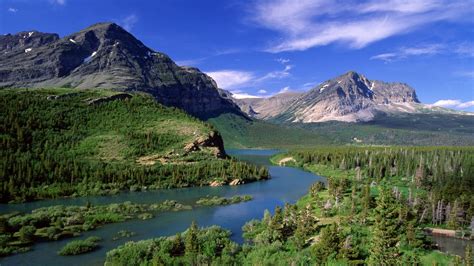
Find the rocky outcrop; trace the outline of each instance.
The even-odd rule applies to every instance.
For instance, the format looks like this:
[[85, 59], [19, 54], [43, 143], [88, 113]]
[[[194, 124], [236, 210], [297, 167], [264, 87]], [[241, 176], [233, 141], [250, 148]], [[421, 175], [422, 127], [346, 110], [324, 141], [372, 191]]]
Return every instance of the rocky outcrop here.
[[238, 106], [229, 99], [221, 96], [214, 80], [196, 68], [178, 66], [166, 54], [155, 51], [147, 47], [132, 35], [114, 23], [98, 23], [78, 32], [62, 38], [57, 35], [37, 32], [23, 32], [13, 35], [0, 36], [0, 87], [6, 88], [33, 87], [107, 88], [125, 91], [142, 91], [153, 95], [158, 102], [183, 109], [189, 113], [202, 118], [207, 118], [227, 112], [243, 115]]
[[207, 136], [203, 137], [199, 137], [191, 143], [188, 144], [184, 147], [185, 155], [195, 151], [199, 151], [203, 149], [210, 150], [213, 154], [215, 156], [219, 158], [226, 158], [227, 156], [224, 149], [224, 143], [222, 137], [219, 132], [215, 131], [211, 131]]
[[239, 185], [243, 183], [242, 180], [238, 179], [236, 179], [232, 180], [229, 184], [230, 186], [234, 186]]

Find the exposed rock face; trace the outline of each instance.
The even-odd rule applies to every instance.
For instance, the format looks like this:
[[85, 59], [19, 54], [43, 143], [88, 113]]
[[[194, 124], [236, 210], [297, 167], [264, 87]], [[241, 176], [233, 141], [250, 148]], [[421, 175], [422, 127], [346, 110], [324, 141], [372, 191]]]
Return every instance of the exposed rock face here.
[[304, 94], [279, 94], [270, 98], [257, 101], [253, 99], [235, 100], [245, 110], [245, 105], [249, 105], [258, 113], [257, 117], [265, 119], [275, 119], [288, 122], [321, 122], [333, 120], [351, 122], [371, 120], [377, 112], [405, 111], [410, 112], [415, 111], [415, 105], [419, 102], [416, 95], [415, 90], [406, 84], [400, 83], [388, 83], [380, 81], [372, 81], [360, 74], [352, 71], [322, 83]]
[[227, 157], [227, 156], [224, 149], [224, 143], [222, 137], [219, 132], [215, 131], [211, 131], [206, 137], [200, 137], [191, 143], [187, 144], [184, 148], [185, 153], [189, 153], [195, 151], [197, 151], [203, 149], [210, 149], [215, 156], [220, 158], [224, 158]]
[[297, 98], [304, 93], [298, 92], [285, 92], [273, 96], [268, 98], [261, 98], [239, 99], [234, 100], [240, 107], [242, 111], [246, 112], [250, 117], [255, 117], [261, 119], [269, 119], [279, 115], [287, 109]]
[[23, 32], [13, 35], [0, 36], [0, 87], [62, 87], [85, 88], [109, 88], [127, 91], [135, 90], [142, 91], [152, 94], [158, 101], [166, 105], [181, 108], [192, 114], [202, 118], [207, 118], [225, 112], [242, 113], [238, 107], [231, 101], [221, 96], [214, 80], [196, 68], [178, 66], [165, 54], [152, 50], [119, 26], [113, 23], [100, 23], [91, 26], [81, 31], [59, 39], [58, 35], [35, 32]]

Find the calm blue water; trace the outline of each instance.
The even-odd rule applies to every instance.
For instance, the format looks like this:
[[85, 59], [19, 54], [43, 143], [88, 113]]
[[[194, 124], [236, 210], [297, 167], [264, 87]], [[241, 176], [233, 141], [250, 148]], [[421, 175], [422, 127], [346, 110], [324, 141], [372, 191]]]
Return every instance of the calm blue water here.
[[[259, 164], [268, 165], [271, 177], [268, 181], [256, 182], [239, 186], [205, 187], [162, 190], [143, 192], [127, 193], [111, 196], [101, 196], [67, 199], [49, 200], [18, 204], [0, 204], [0, 212], [19, 211], [29, 211], [36, 208], [60, 204], [65, 205], [84, 205], [89, 201], [95, 205], [129, 201], [139, 203], [148, 203], [161, 202], [165, 200], [175, 200], [187, 204], [192, 204], [198, 199], [207, 195], [215, 196], [252, 195], [254, 199], [248, 202], [227, 206], [205, 207], [196, 207], [192, 210], [188, 211], [160, 213], [150, 220], [134, 220], [121, 223], [106, 225], [96, 230], [85, 233], [76, 239], [85, 238], [92, 235], [100, 236], [104, 240], [100, 243], [102, 248], [94, 252], [77, 256], [65, 257], [56, 254], [59, 249], [72, 239], [67, 239], [60, 241], [46, 242], [35, 245], [33, 251], [0, 259], [0, 265], [102, 265], [105, 258], [106, 252], [130, 240], [139, 240], [171, 235], [186, 229], [194, 219], [201, 226], [218, 225], [231, 231], [233, 240], [242, 243], [241, 228], [250, 219], [261, 219], [265, 209], [273, 210], [277, 205], [283, 206], [285, 202], [293, 203], [299, 198], [305, 194], [312, 183], [319, 180], [325, 181], [324, 178], [302, 170], [288, 167], [270, 166], [268, 158], [279, 151], [275, 150], [229, 150], [228, 153], [243, 160]], [[128, 230], [138, 233], [134, 237], [112, 242], [112, 237], [120, 230]]]

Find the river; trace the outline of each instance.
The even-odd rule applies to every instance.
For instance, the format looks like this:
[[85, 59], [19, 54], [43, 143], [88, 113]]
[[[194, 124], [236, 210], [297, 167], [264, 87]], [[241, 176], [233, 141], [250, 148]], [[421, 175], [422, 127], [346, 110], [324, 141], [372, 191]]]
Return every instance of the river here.
[[[98, 229], [84, 233], [79, 239], [94, 235], [102, 238], [100, 249], [94, 252], [76, 256], [57, 256], [57, 251], [72, 239], [39, 243], [34, 246], [32, 251], [0, 259], [0, 265], [102, 265], [105, 258], [106, 252], [130, 240], [139, 240], [171, 235], [185, 230], [194, 219], [201, 226], [218, 225], [233, 232], [232, 239], [237, 242], [242, 243], [242, 234], [241, 227], [248, 221], [252, 219], [262, 219], [265, 208], [271, 211], [278, 205], [283, 206], [285, 202], [293, 203], [307, 192], [310, 185], [317, 180], [325, 181], [324, 178], [299, 169], [287, 167], [271, 166], [268, 158], [279, 151], [275, 150], [230, 150], [229, 154], [249, 162], [268, 166], [271, 177], [268, 181], [255, 182], [238, 186], [204, 187], [158, 190], [153, 191], [121, 193], [117, 195], [48, 200], [17, 204], [0, 204], [0, 213], [15, 211], [30, 211], [36, 208], [54, 205], [85, 205], [88, 201], [95, 205], [129, 201], [136, 203], [154, 203], [166, 200], [175, 200], [181, 203], [192, 205], [197, 199], [210, 195], [229, 197], [235, 195], [250, 195], [254, 197], [252, 201], [226, 206], [196, 207], [188, 211], [158, 213], [154, 218], [147, 220], [130, 220], [122, 223], [108, 224]], [[119, 230], [128, 230], [137, 233], [134, 237], [113, 241], [112, 238]]]
[[[226, 206], [196, 207], [188, 211], [158, 213], [154, 218], [147, 220], [130, 220], [122, 223], [110, 224], [89, 232], [84, 232], [82, 236], [73, 239], [82, 239], [92, 235], [102, 237], [101, 248], [93, 252], [75, 256], [61, 256], [57, 255], [58, 250], [71, 240], [71, 238], [58, 241], [44, 242], [34, 245], [33, 250], [28, 252], [0, 259], [0, 266], [7, 265], [103, 265], [107, 251], [132, 240], [140, 240], [163, 236], [173, 235], [186, 229], [194, 219], [201, 226], [218, 225], [231, 231], [233, 240], [239, 243], [243, 241], [241, 228], [248, 221], [262, 218], [265, 209], [272, 211], [277, 205], [282, 206], [287, 202], [294, 203], [307, 192], [310, 185], [317, 181], [327, 182], [325, 178], [296, 168], [276, 166], [270, 165], [269, 157], [279, 151], [276, 150], [230, 150], [229, 153], [237, 158], [257, 164], [268, 166], [271, 177], [268, 181], [255, 182], [239, 186], [201, 187], [157, 190], [142, 192], [129, 192], [111, 196], [101, 196], [48, 200], [17, 204], [0, 204], [0, 213], [15, 211], [30, 211], [37, 208], [55, 205], [85, 205], [88, 201], [95, 205], [114, 203], [129, 201], [136, 203], [155, 203], [167, 200], [175, 200], [181, 203], [193, 205], [197, 199], [207, 196], [217, 196], [250, 195], [254, 197], [252, 201]], [[441, 251], [462, 255], [463, 249], [467, 242], [457, 239], [441, 237], [434, 237], [434, 241], [439, 244]], [[112, 237], [120, 230], [128, 230], [137, 234], [129, 238], [113, 241]]]

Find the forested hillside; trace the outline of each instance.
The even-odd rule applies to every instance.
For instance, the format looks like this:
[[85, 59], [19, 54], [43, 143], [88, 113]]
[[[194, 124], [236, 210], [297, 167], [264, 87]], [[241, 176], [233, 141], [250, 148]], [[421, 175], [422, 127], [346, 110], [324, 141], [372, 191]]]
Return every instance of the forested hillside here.
[[25, 90], [0, 90], [0, 109], [2, 113], [0, 117], [0, 142], [1, 146], [0, 161], [0, 202], [6, 202], [80, 195], [114, 193], [122, 189], [162, 188], [207, 185], [213, 181], [224, 184], [236, 179], [246, 182], [269, 177], [266, 169], [258, 167], [226, 158], [221, 137], [210, 125], [198, 120], [175, 108], [164, 107], [148, 96], [136, 93], [130, 94], [120, 93], [108, 90], [87, 90], [55, 89]]

